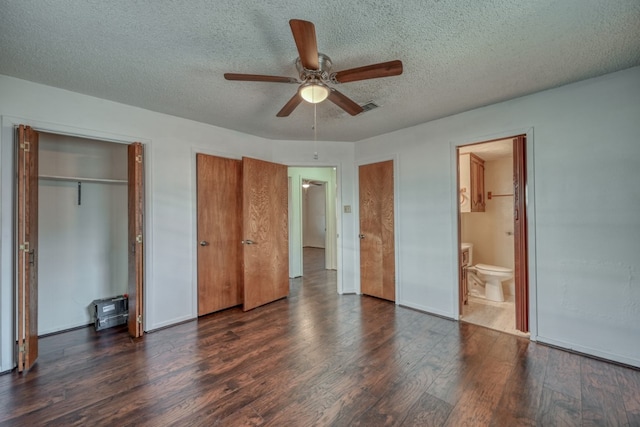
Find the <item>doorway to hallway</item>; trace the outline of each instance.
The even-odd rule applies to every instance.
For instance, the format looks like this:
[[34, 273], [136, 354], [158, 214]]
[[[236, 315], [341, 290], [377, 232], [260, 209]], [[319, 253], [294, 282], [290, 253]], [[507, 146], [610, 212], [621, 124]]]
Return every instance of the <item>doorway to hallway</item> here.
[[337, 172], [336, 167], [327, 166], [323, 167], [288, 167], [289, 183], [289, 263], [290, 267], [289, 278], [295, 278], [306, 274], [305, 269], [306, 264], [304, 258], [307, 252], [304, 248], [316, 248], [323, 249], [324, 257], [324, 268], [328, 270], [338, 270], [338, 238], [339, 218], [337, 214]]

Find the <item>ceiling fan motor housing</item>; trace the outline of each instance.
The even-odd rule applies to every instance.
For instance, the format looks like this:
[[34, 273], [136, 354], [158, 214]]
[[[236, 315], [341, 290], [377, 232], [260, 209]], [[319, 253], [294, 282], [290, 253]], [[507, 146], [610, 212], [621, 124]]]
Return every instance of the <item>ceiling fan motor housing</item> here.
[[330, 58], [326, 55], [318, 52], [318, 62], [319, 66], [318, 70], [311, 70], [304, 68], [299, 57], [296, 59], [295, 64], [299, 74], [300, 78], [303, 82], [314, 79], [326, 82], [330, 80], [330, 71], [332, 66], [332, 62]]

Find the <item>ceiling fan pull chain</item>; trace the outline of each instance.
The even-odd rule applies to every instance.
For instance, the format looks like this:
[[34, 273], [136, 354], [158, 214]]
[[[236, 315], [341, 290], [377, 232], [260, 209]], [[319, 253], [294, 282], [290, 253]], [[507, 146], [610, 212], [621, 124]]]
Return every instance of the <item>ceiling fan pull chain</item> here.
[[317, 104], [313, 103], [314, 111], [314, 120], [313, 129], [314, 149], [314, 154], [313, 156], [314, 160], [318, 160], [317, 145]]

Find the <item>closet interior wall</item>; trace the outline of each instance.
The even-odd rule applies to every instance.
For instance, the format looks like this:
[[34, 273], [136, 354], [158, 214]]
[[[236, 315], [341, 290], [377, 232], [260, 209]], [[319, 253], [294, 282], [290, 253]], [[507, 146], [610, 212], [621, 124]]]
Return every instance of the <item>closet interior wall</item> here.
[[128, 264], [127, 239], [127, 145], [47, 133], [40, 133], [38, 184], [39, 197], [39, 273], [38, 334], [42, 335], [93, 323], [90, 307], [93, 300], [127, 293], [127, 268]]

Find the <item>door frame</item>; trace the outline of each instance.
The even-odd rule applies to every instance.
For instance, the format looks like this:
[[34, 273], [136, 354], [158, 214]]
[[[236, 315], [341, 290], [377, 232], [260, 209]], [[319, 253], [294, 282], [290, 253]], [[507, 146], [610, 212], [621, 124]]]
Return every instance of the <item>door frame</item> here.
[[[343, 294], [348, 293], [353, 291], [345, 291], [343, 278], [345, 261], [343, 258], [344, 254], [341, 242], [343, 234], [342, 207], [342, 162], [297, 162], [281, 162], [291, 168], [335, 168], [336, 191], [335, 210], [335, 229], [336, 237], [335, 244], [336, 260], [337, 282], [337, 294]], [[303, 269], [302, 261], [303, 261], [302, 251], [303, 245], [301, 232], [299, 241], [294, 241], [290, 232], [289, 239], [289, 243], [290, 265], [293, 265], [292, 255], [294, 252], [291, 246], [295, 245], [299, 247], [301, 255], [298, 265], [299, 269], [302, 275]], [[302, 230], [302, 207], [299, 212], [294, 212], [289, 216], [290, 230], [292, 221], [298, 221]], [[292, 192], [297, 191], [301, 193], [302, 177], [297, 183], [294, 179], [290, 179]], [[346, 259], [346, 265], [351, 265], [350, 261]]]
[[[322, 182], [323, 191], [322, 191], [324, 210], [324, 227], [325, 231], [324, 242], [324, 246], [325, 254], [324, 258], [325, 262], [325, 269], [331, 269], [327, 267], [330, 263], [329, 259], [331, 255], [329, 254], [331, 242], [329, 243], [330, 238], [329, 233], [329, 220], [327, 215], [329, 207], [327, 201], [329, 193], [328, 188], [330, 182], [317, 179], [308, 178], [301, 174], [301, 179], [304, 183], [305, 180], [318, 182]], [[302, 272], [304, 276], [304, 240], [305, 230], [304, 221], [306, 216], [311, 212], [305, 208], [304, 197], [314, 186], [310, 186], [309, 188], [302, 188], [302, 195], [300, 207], [300, 217], [302, 225], [301, 229], [302, 247], [301, 260], [302, 258]], [[292, 195], [290, 192], [289, 197], [289, 201], [291, 201]], [[293, 181], [291, 176], [289, 176], [289, 182]], [[291, 231], [291, 221], [289, 221], [289, 228]]]
[[[13, 161], [15, 153], [14, 148], [14, 128], [21, 124], [28, 126], [39, 132], [70, 136], [129, 145], [134, 142], [142, 142], [145, 148], [144, 169], [144, 191], [145, 203], [144, 226], [145, 232], [144, 257], [144, 271], [145, 283], [152, 283], [152, 259], [151, 255], [152, 239], [152, 208], [151, 199], [152, 143], [151, 139], [107, 132], [91, 129], [80, 128], [66, 124], [46, 122], [26, 117], [2, 116], [1, 133], [0, 162], [2, 175], [0, 192], [3, 212], [7, 205], [13, 210], [14, 196], [14, 183], [13, 176], [15, 172]], [[1, 215], [0, 230], [3, 236], [0, 243], [0, 271], [2, 271], [0, 278], [0, 337], [0, 349], [0, 372], [12, 370], [16, 362], [13, 352], [15, 344], [15, 304], [14, 267], [15, 263], [14, 244], [14, 239], [4, 237], [14, 235], [14, 220], [13, 215]], [[145, 287], [143, 298], [144, 303], [143, 326], [149, 324], [147, 316], [150, 296]]]
[[361, 159], [354, 163], [354, 206], [352, 206], [352, 211], [355, 216], [354, 221], [355, 233], [354, 240], [357, 244], [354, 245], [354, 250], [355, 264], [357, 267], [354, 272], [355, 286], [357, 295], [362, 295], [361, 286], [360, 261], [360, 246], [358, 237], [360, 225], [359, 201], [360, 197], [359, 187], [359, 166], [388, 161], [393, 161], [394, 197], [394, 244], [395, 280], [395, 304], [399, 305], [403, 303], [402, 297], [401, 272], [399, 249], [401, 246], [399, 229], [398, 231], [399, 217], [400, 194], [399, 187], [399, 157], [397, 152], [389, 155], [370, 157]]
[[[325, 220], [324, 219], [325, 235], [324, 241], [325, 249], [325, 269], [329, 270], [333, 269], [332, 254], [335, 252], [337, 243], [336, 231], [332, 230], [332, 226], [329, 215], [337, 216], [337, 211], [331, 213], [329, 199], [330, 194], [329, 187], [330, 182], [315, 178], [309, 178], [303, 174], [299, 177], [301, 182], [296, 184], [296, 188], [298, 186], [302, 187], [303, 180], [309, 180], [323, 183], [324, 210]], [[300, 218], [301, 228], [301, 236], [302, 241], [301, 246], [301, 270], [304, 276], [304, 217], [310, 213], [305, 210], [304, 199], [304, 194], [308, 192], [310, 188], [304, 189], [301, 190]], [[335, 229], [337, 220], [335, 218], [332, 224]], [[293, 194], [290, 193], [289, 201], [292, 200]], [[289, 176], [290, 183], [292, 181], [291, 176]], [[333, 231], [334, 236], [330, 236]], [[290, 225], [291, 230], [291, 221], [289, 221]], [[290, 251], [292, 245], [290, 243]], [[293, 192], [293, 187], [290, 191]], [[318, 169], [323, 169], [319, 167]], [[337, 257], [336, 262], [337, 265]]]
[[459, 198], [458, 191], [459, 186], [457, 149], [464, 146], [504, 139], [514, 138], [519, 135], [526, 135], [525, 153], [526, 167], [525, 199], [527, 236], [528, 286], [529, 298], [529, 332], [531, 341], [537, 341], [537, 317], [536, 250], [535, 210], [534, 165], [534, 136], [533, 127], [523, 129], [519, 129], [481, 136], [450, 142], [451, 166], [451, 182], [452, 230], [452, 252], [453, 266], [452, 275], [455, 279], [452, 285], [452, 313], [455, 313], [454, 319], [460, 320], [459, 301], [459, 287], [460, 253], [458, 247], [460, 240], [460, 226], [459, 221], [460, 215], [458, 203]]

